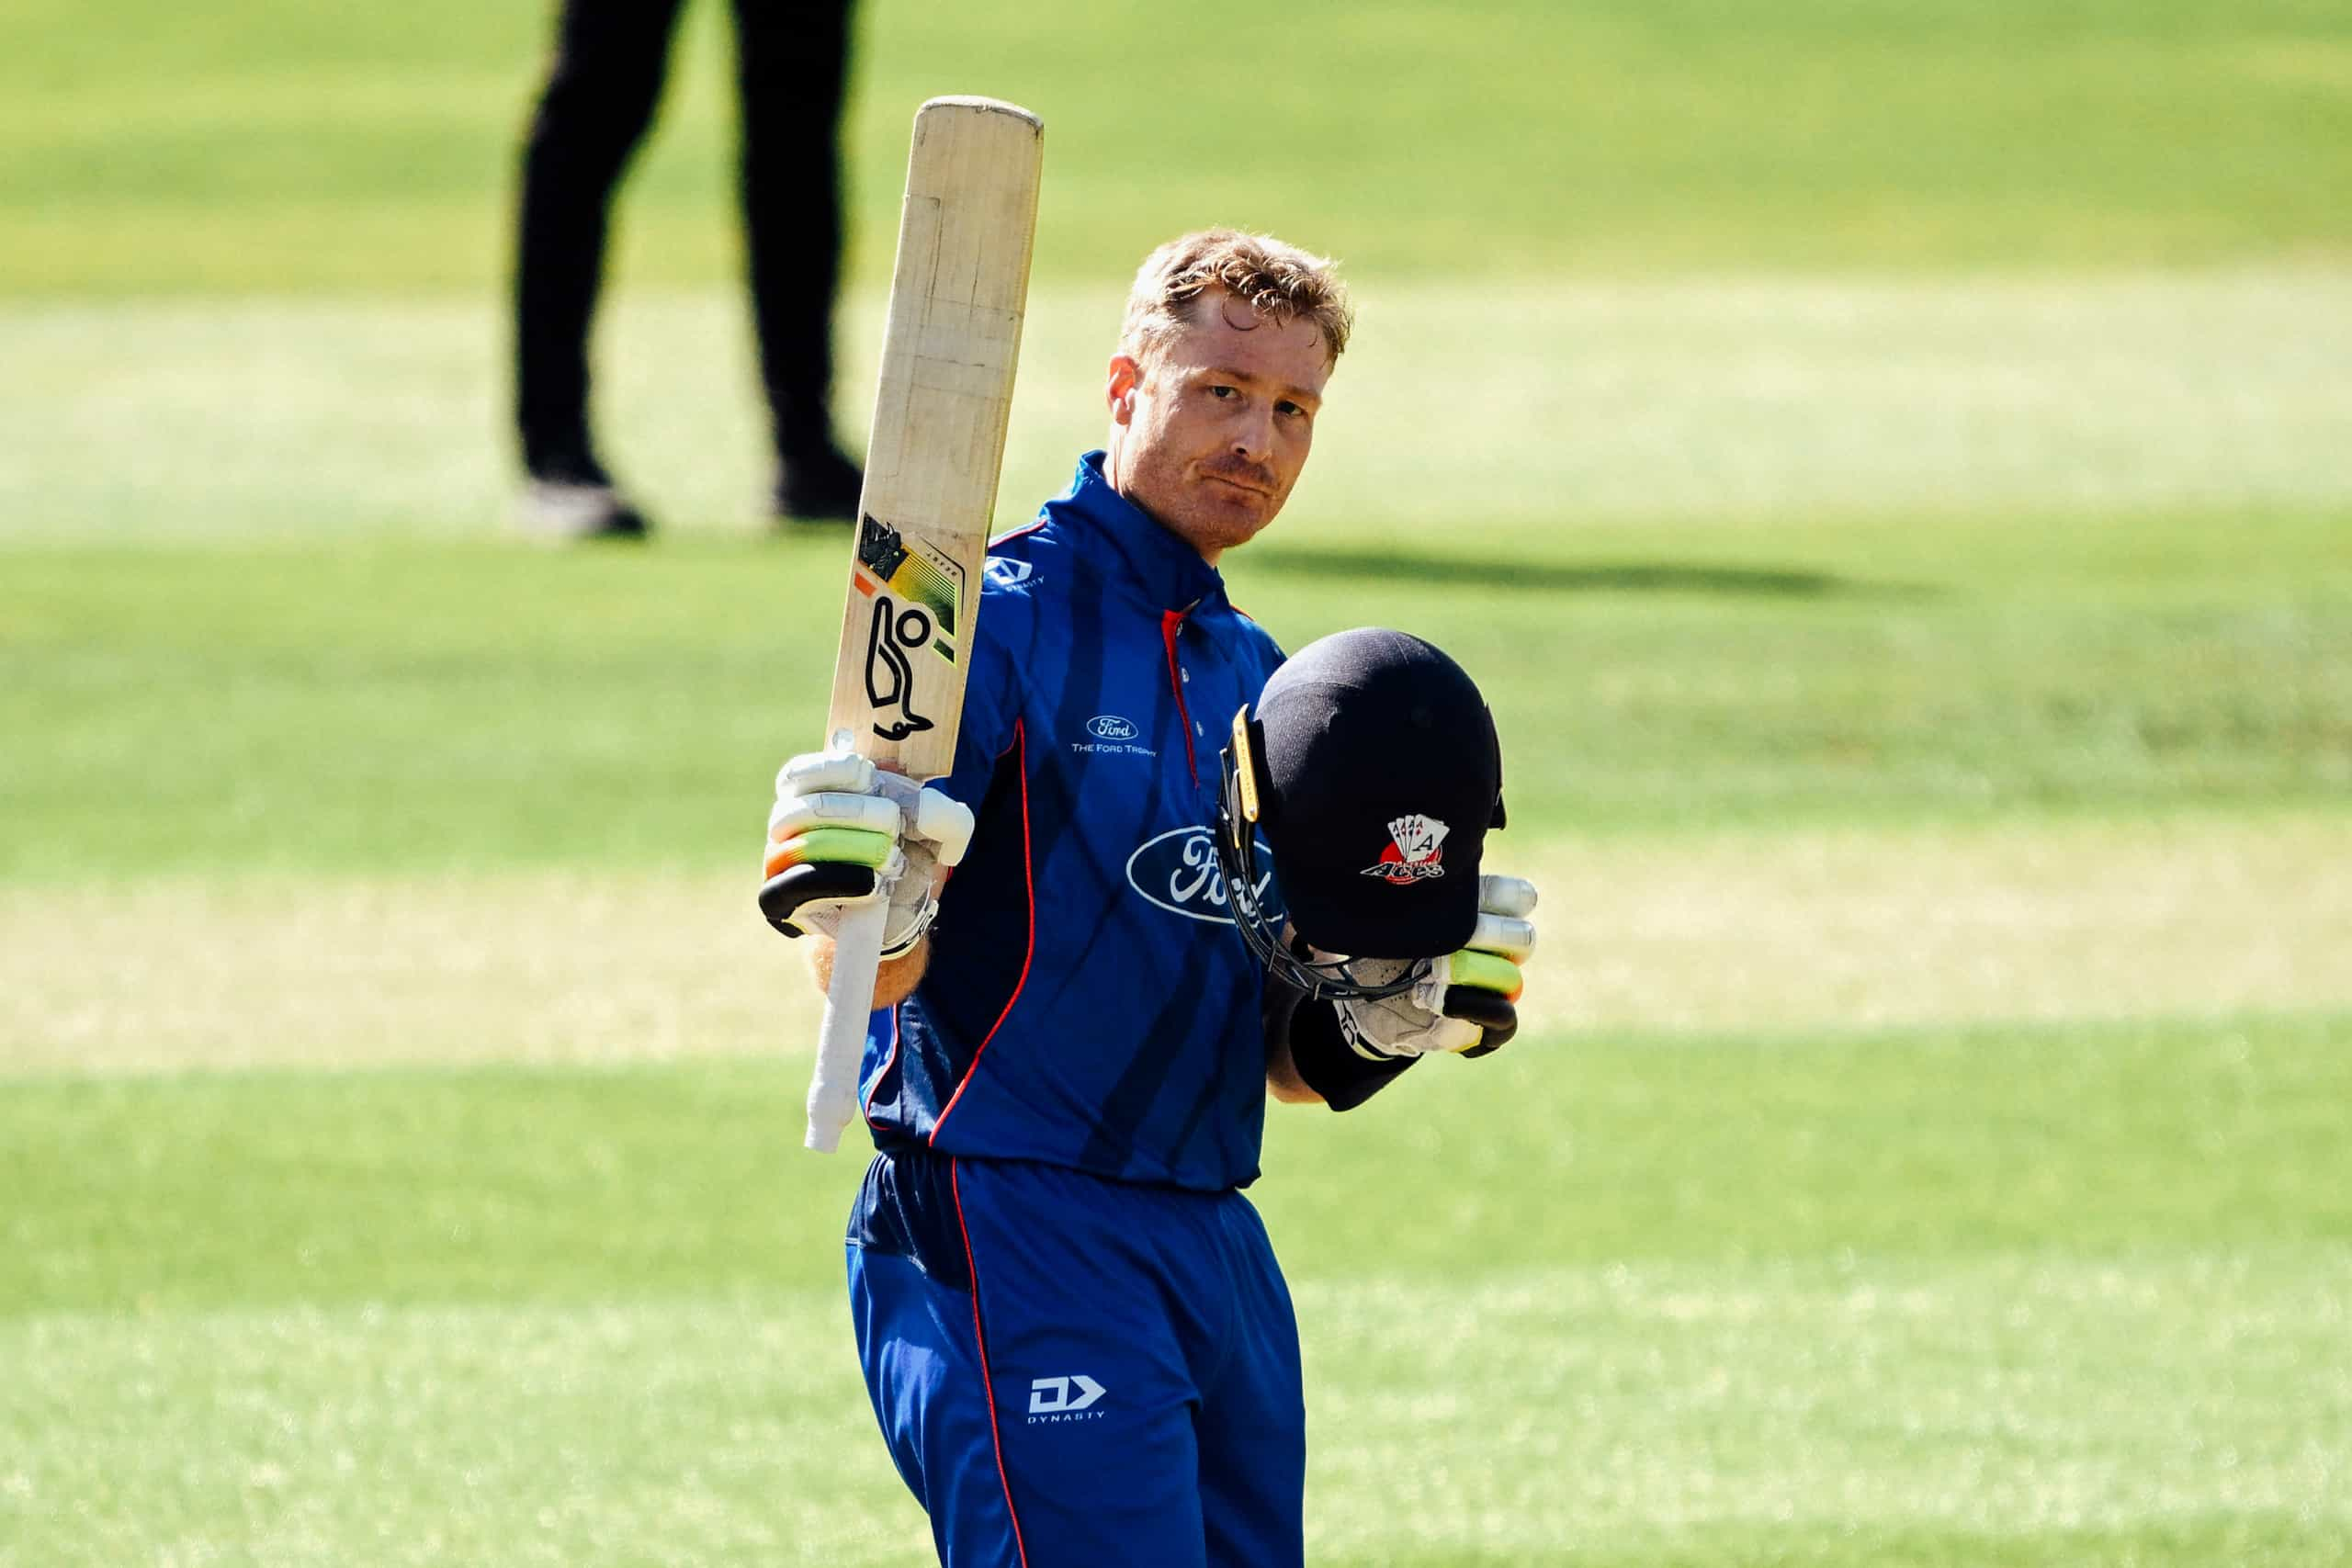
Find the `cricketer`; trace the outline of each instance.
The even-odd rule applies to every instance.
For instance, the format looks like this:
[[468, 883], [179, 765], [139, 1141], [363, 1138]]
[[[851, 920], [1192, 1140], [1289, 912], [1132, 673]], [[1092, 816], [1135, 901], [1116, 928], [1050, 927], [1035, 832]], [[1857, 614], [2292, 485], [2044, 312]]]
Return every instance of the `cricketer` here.
[[[1323, 639], [1292, 660], [1228, 602], [1218, 564], [1276, 518], [1302, 471], [1352, 315], [1330, 263], [1272, 238], [1216, 229], [1155, 249], [1139, 268], [1104, 384], [1110, 434], [1031, 525], [991, 545], [952, 773], [918, 791], [847, 751], [794, 757], [779, 773], [763, 874], [808, 890], [768, 908], [786, 931], [829, 937], [845, 907], [887, 903], [883, 963], [861, 1074], [863, 1112], [876, 1148], [847, 1224], [848, 1287], [858, 1351], [882, 1435], [949, 1568], [1295, 1568], [1303, 1563], [1304, 1402], [1296, 1320], [1263, 1224], [1242, 1190], [1258, 1177], [1265, 1100], [1355, 1107], [1427, 1053], [1484, 1054], [1510, 1036], [1535, 892], [1522, 881], [1480, 874], [1483, 834], [1502, 820], [1499, 747], [1476, 686], [1441, 652], [1398, 632], [1362, 631]], [[901, 802], [899, 832], [845, 852], [842, 829], [863, 795]]]

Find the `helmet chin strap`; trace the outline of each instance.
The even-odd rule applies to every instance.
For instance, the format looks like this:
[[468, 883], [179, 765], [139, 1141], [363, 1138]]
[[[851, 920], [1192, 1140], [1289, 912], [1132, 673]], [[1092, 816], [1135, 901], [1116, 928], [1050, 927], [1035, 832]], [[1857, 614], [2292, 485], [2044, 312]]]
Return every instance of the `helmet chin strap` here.
[[1319, 958], [1287, 929], [1279, 931], [1260, 901], [1254, 819], [1245, 808], [1243, 784], [1232, 745], [1223, 750], [1217, 818], [1212, 837], [1232, 923], [1272, 976], [1316, 999], [1380, 999], [1409, 993], [1432, 972], [1434, 961], [1424, 958], [1406, 964], [1402, 973], [1378, 981], [1354, 971], [1355, 960], [1340, 957]]

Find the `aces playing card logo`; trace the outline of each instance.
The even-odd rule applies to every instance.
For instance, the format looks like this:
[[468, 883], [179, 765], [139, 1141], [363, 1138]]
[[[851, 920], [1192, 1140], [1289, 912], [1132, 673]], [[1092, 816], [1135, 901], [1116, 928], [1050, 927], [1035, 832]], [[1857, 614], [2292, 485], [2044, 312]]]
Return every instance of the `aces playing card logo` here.
[[1443, 876], [1441, 844], [1450, 830], [1446, 823], [1418, 813], [1393, 819], [1387, 825], [1393, 842], [1384, 850], [1378, 863], [1364, 868], [1360, 874], [1380, 878], [1395, 886], [1409, 886], [1419, 881]]

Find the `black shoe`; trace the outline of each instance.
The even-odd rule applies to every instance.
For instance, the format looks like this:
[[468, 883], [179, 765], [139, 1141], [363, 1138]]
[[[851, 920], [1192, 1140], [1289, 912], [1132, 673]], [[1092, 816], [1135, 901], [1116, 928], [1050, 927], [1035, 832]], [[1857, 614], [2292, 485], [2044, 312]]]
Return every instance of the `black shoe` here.
[[773, 491], [773, 511], [780, 520], [852, 522], [857, 513], [864, 480], [862, 469], [837, 449], [829, 446], [783, 460]]
[[518, 521], [525, 531], [539, 537], [564, 542], [604, 539], [638, 540], [646, 537], [650, 526], [643, 514], [621, 494], [602, 466], [584, 454], [541, 464], [533, 470], [518, 506]]

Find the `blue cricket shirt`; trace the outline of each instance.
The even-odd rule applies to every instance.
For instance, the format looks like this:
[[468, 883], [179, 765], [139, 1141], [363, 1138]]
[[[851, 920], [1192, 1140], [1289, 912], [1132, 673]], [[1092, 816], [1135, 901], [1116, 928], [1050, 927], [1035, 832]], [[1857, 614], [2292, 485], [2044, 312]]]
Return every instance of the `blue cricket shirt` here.
[[1272, 638], [1231, 606], [1217, 570], [1112, 489], [1099, 451], [1083, 456], [1069, 491], [1046, 503], [1035, 524], [990, 545], [953, 773], [937, 784], [977, 814], [970, 851], [944, 892], [924, 981], [905, 1002], [873, 1015], [864, 1064], [865, 1108], [877, 1147], [1048, 1163], [1118, 1179], [1216, 1191], [1245, 1185], [1257, 1176], [1266, 1100], [1261, 968], [1231, 926], [1211, 843], [1222, 751], [1237, 709], [1253, 701], [1283, 656]]

